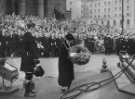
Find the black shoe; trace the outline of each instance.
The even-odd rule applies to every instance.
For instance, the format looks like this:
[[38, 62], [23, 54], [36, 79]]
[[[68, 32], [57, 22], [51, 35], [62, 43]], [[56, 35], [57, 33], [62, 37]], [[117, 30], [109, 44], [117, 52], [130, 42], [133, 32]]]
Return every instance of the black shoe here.
[[31, 83], [29, 82], [27, 82], [24, 87], [25, 87], [25, 90], [24, 97], [35, 97], [36, 95], [36, 94], [32, 92], [31, 85]]
[[35, 97], [37, 95], [34, 93], [26, 93], [25, 92], [24, 97]]
[[35, 84], [32, 80], [30, 83], [31, 94], [32, 93], [37, 93], [35, 89]]
[[67, 92], [68, 91], [68, 87], [62, 87], [61, 90], [61, 92]]

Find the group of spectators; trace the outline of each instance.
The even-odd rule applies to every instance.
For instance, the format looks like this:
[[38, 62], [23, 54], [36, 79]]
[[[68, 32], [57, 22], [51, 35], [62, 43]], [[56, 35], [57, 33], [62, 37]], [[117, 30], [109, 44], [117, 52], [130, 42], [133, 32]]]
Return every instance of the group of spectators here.
[[[25, 16], [25, 17], [13, 15], [5, 15], [0, 18], [0, 57], [18, 56], [19, 58], [21, 51], [21, 41], [24, 34], [25, 33], [28, 31], [31, 33], [35, 40], [37, 44], [37, 48], [39, 49], [39, 55], [42, 57], [55, 57], [57, 56], [57, 52], [59, 45], [63, 39], [66, 34], [71, 33], [78, 39], [83, 39], [85, 42], [86, 47], [92, 52], [95, 53], [103, 53], [108, 54], [115, 53], [119, 53], [120, 50], [125, 50], [134, 55], [135, 51], [133, 50], [135, 42], [134, 39], [135, 38], [129, 38], [128, 36], [118, 35], [116, 38], [114, 34], [100, 33], [95, 32], [96, 30], [90, 27], [90, 25], [83, 22], [76, 22], [72, 20], [59, 21], [54, 18], [46, 18], [42, 19], [38, 17], [30, 16]], [[30, 27], [31, 27], [31, 29], [27, 29]]]
[[[60, 39], [62, 39], [67, 31], [66, 27], [66, 23], [62, 22], [60, 23], [53, 18], [49, 18], [41, 19], [37, 17], [31, 16], [27, 17], [22, 17], [14, 15], [8, 15], [0, 18], [0, 57], [5, 57], [13, 55], [14, 56], [19, 56], [21, 51], [21, 43], [23, 35], [27, 32], [30, 32], [35, 39], [38, 48], [40, 52], [39, 54], [42, 56], [48, 57], [51, 56], [57, 56], [55, 52], [56, 52], [58, 46], [57, 46]], [[56, 43], [57, 41], [57, 45]], [[29, 28], [31, 29], [28, 29]]]

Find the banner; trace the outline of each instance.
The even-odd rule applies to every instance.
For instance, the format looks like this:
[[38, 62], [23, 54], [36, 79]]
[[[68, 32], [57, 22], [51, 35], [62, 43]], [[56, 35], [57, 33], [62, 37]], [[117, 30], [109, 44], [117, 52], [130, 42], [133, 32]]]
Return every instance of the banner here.
[[65, 15], [56, 9], [54, 7], [54, 13], [56, 20], [64, 20], [65, 19]]

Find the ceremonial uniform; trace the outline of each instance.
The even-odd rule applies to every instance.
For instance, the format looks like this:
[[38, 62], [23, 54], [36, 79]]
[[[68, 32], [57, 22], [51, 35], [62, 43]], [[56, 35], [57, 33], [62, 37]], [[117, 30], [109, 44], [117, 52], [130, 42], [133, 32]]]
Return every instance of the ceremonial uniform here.
[[127, 49], [128, 54], [132, 55], [135, 54], [135, 42], [134, 38], [129, 38], [128, 41], [128, 51]]
[[111, 37], [108, 36], [104, 38], [104, 42], [105, 50], [105, 54], [111, 54], [113, 49], [113, 39], [112, 41]]
[[35, 65], [36, 65], [34, 60], [38, 59], [37, 53], [37, 49], [36, 44], [33, 37], [32, 36], [30, 32], [26, 32], [24, 35], [22, 43], [22, 47], [21, 60], [21, 66], [20, 70], [24, 72], [25, 72], [25, 92], [24, 96], [29, 96], [27, 97], [31, 96], [35, 96], [36, 95], [32, 93], [33, 87], [32, 89], [33, 83], [32, 81], [34, 69]]
[[[6, 51], [4, 49], [5, 48], [5, 41], [3, 36], [2, 33], [0, 33], [0, 57], [5, 57], [5, 54], [4, 53], [5, 53], [4, 51]], [[1, 31], [0, 31], [1, 32]]]

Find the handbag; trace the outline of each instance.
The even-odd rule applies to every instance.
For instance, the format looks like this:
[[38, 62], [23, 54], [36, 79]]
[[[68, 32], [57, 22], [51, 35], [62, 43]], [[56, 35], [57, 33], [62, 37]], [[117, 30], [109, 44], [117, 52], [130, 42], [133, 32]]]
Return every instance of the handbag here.
[[42, 77], [45, 73], [45, 72], [41, 65], [37, 66], [36, 66], [34, 70], [34, 75], [37, 77]]

